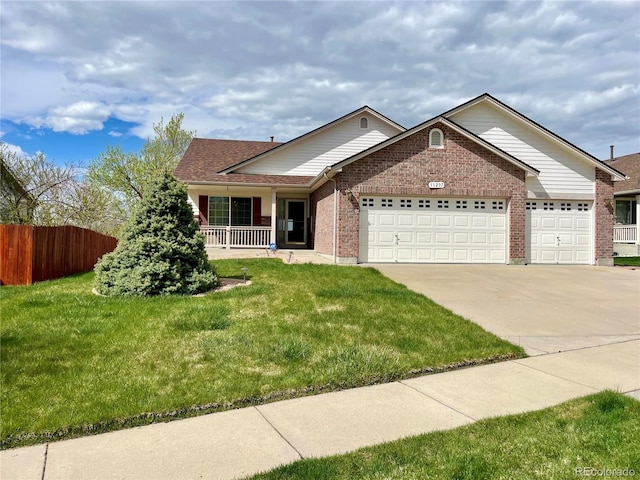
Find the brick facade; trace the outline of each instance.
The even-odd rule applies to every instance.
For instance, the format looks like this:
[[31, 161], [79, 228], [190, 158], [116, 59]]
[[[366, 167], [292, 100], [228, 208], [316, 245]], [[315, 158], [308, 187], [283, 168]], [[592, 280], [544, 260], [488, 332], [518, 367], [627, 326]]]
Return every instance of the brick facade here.
[[613, 226], [615, 222], [615, 206], [613, 181], [611, 175], [596, 168], [595, 173], [595, 196], [594, 207], [595, 211], [594, 218], [595, 242], [594, 249], [596, 265], [613, 266]]
[[[508, 200], [509, 263], [524, 263], [525, 253], [525, 202], [526, 198], [525, 171], [490, 152], [474, 142], [441, 124], [432, 126], [444, 132], [444, 149], [428, 148], [428, 137], [430, 129], [425, 129], [344, 167], [341, 173], [335, 177], [339, 191], [338, 206], [338, 230], [337, 257], [345, 261], [356, 261], [359, 254], [359, 199], [361, 194], [384, 195], [414, 195], [438, 197], [448, 196], [452, 197], [499, 198]], [[312, 200], [316, 213], [315, 249], [321, 254], [332, 254], [332, 239], [326, 240], [324, 232], [333, 235], [333, 203], [332, 196], [333, 184], [329, 182], [313, 195]], [[440, 181], [445, 183], [445, 188], [434, 190], [427, 187], [430, 181]]]
[[313, 235], [313, 244], [316, 252], [325, 255], [333, 255], [333, 219], [334, 209], [333, 192], [334, 186], [332, 182], [328, 181], [318, 189], [311, 194], [311, 215], [314, 220]]

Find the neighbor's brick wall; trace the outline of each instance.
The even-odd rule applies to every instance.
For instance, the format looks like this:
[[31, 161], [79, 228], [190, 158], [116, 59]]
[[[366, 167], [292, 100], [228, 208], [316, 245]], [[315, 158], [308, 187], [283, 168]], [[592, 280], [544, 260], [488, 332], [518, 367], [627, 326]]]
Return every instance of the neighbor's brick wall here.
[[595, 261], [597, 265], [613, 266], [613, 226], [615, 222], [615, 212], [614, 207], [615, 203], [613, 195], [614, 189], [611, 175], [601, 170], [596, 169], [595, 182], [595, 200], [594, 204], [595, 212]]
[[[336, 176], [339, 191], [338, 246], [338, 258], [357, 258], [359, 253], [359, 210], [358, 203], [361, 195], [371, 194], [401, 195], [483, 197], [506, 198], [509, 203], [509, 263], [523, 263], [525, 256], [525, 206], [526, 192], [524, 171], [441, 124], [436, 124], [431, 128], [440, 128], [444, 134], [444, 149], [428, 149], [429, 128], [424, 130], [344, 167], [342, 173]], [[427, 185], [429, 181], [443, 181], [447, 186], [443, 189], [429, 189]], [[316, 234], [316, 247], [326, 244], [318, 227]], [[354, 192], [354, 198], [350, 203], [346, 195], [347, 190]], [[333, 209], [333, 203], [331, 199], [328, 208]]]

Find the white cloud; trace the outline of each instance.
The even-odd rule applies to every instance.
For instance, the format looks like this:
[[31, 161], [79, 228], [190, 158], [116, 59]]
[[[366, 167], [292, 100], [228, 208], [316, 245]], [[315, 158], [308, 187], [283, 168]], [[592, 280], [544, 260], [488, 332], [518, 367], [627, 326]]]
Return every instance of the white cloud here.
[[80, 134], [100, 129], [109, 116], [139, 124], [130, 132], [143, 138], [153, 135], [152, 124], [177, 112], [185, 112], [185, 126], [203, 135], [243, 136], [250, 139], [265, 139], [272, 134], [283, 141], [366, 104], [409, 127], [486, 91], [493, 94], [553, 130], [590, 151], [598, 146], [594, 128], [618, 135], [631, 146], [640, 135], [639, 86], [637, 51], [640, 10], [635, 2], [208, 2], [34, 2], [3, 2], [2, 47], [2, 115], [11, 121]]
[[84, 134], [94, 130], [101, 130], [104, 123], [110, 115], [111, 111], [106, 105], [96, 102], [80, 101], [67, 106], [62, 106], [51, 109], [45, 117], [36, 117], [29, 119], [29, 123], [38, 128], [46, 127], [51, 129], [56, 132], [67, 132], [75, 134]]

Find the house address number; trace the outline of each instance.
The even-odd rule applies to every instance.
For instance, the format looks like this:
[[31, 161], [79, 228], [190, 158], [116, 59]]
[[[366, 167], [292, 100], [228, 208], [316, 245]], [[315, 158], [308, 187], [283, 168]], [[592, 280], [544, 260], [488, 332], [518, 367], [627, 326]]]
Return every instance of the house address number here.
[[440, 189], [445, 187], [445, 182], [429, 182], [428, 185], [429, 188], [434, 189]]

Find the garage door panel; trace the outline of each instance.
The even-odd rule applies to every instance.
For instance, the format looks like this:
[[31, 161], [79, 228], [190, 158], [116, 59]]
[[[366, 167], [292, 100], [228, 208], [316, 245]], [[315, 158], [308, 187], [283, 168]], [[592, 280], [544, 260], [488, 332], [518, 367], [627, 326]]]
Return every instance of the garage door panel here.
[[383, 231], [382, 232], [378, 232], [378, 234], [377, 243], [386, 244], [391, 244], [395, 243], [395, 235], [393, 232]]
[[591, 239], [590, 235], [584, 234], [578, 234], [576, 235], [575, 236], [575, 243], [578, 247], [579, 246], [589, 247], [591, 243]]
[[432, 251], [431, 249], [427, 249], [417, 248], [416, 251], [416, 261], [418, 261], [427, 262], [432, 260]]
[[575, 221], [575, 228], [579, 230], [584, 230], [588, 232], [590, 231], [591, 226], [591, 222], [590, 218], [577, 218]]
[[[472, 232], [471, 235], [471, 243], [474, 244], [479, 244], [481, 245], [489, 243], [488, 239], [488, 235], [489, 236], [487, 232]], [[495, 234], [499, 237], [501, 237], [501, 235], [499, 234]], [[502, 240], [504, 240], [504, 236], [502, 236]]]
[[397, 223], [398, 226], [413, 226], [414, 224], [415, 219], [413, 215], [401, 214], [400, 213], [397, 217], [398, 220]]
[[449, 232], [436, 232], [435, 235], [435, 243], [438, 244], [450, 244], [451, 242], [451, 233]]
[[422, 245], [427, 244], [431, 244], [433, 241], [433, 236], [432, 232], [417, 232], [416, 235], [416, 243]]
[[455, 232], [453, 235], [453, 241], [454, 245], [462, 245], [460, 244], [466, 245], [470, 244], [470, 234], [467, 232]]
[[506, 247], [506, 244], [505, 235], [501, 234], [493, 233], [491, 234], [490, 235], [490, 240], [489, 244], [493, 247], [499, 246], [503, 246]]
[[553, 217], [551, 217], [546, 216], [539, 219], [540, 224], [540, 228], [545, 229], [556, 229], [556, 219]]
[[435, 250], [434, 248], [434, 256], [436, 261], [445, 262], [450, 262], [452, 258], [451, 251], [450, 249], [440, 249], [436, 248]]
[[431, 215], [417, 214], [416, 217], [416, 225], [420, 227], [429, 227], [433, 225], [433, 218]]
[[489, 217], [485, 216], [476, 215], [472, 217], [472, 226], [475, 228], [486, 228], [489, 224]]
[[468, 228], [469, 226], [470, 220], [468, 216], [463, 216], [456, 215], [454, 218], [453, 225], [456, 227]]
[[452, 224], [452, 220], [450, 216], [444, 215], [436, 215], [435, 218], [435, 225], [438, 227], [450, 227]]
[[396, 224], [396, 216], [392, 214], [380, 214], [378, 217], [378, 225], [383, 226], [392, 226]]
[[472, 249], [471, 252], [471, 262], [486, 262], [491, 259], [490, 258], [490, 251], [489, 251], [482, 249]]
[[490, 218], [490, 225], [492, 229], [497, 228], [501, 229], [505, 229], [506, 227], [506, 217], [503, 215], [492, 215]]
[[557, 222], [558, 229], [574, 230], [575, 226], [574, 218], [570, 217], [568, 218], [558, 218], [558, 224]]
[[471, 259], [470, 250], [466, 249], [454, 249], [453, 252], [453, 260], [456, 262], [465, 263], [469, 263]]

